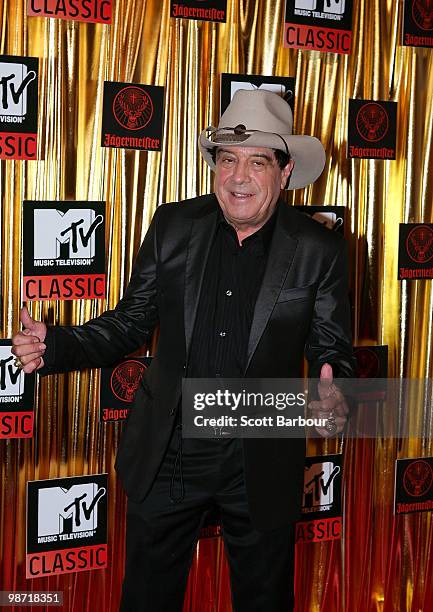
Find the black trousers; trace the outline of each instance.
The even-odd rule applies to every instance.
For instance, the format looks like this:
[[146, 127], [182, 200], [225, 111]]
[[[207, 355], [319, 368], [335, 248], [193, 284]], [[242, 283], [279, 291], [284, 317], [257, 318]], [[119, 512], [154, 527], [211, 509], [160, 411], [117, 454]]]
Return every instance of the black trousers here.
[[243, 473], [242, 447], [239, 440], [182, 440], [176, 430], [158, 476], [147, 498], [141, 503], [128, 502], [126, 560], [121, 606], [122, 612], [181, 612], [191, 562], [204, 518], [209, 509], [217, 506], [221, 517], [222, 532], [230, 571], [233, 611], [238, 612], [288, 612], [293, 610], [294, 602], [293, 586], [294, 558], [293, 529], [289, 525], [273, 531], [259, 533], [250, 522]]

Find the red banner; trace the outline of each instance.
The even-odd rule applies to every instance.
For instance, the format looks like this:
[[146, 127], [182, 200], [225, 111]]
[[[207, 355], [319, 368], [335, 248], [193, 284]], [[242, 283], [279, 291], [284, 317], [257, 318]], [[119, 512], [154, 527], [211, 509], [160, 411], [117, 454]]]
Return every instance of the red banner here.
[[28, 0], [27, 9], [27, 15], [33, 16], [57, 18], [69, 20], [76, 20], [85, 22], [106, 23], [111, 23], [112, 19], [112, 0], [64, 0], [62, 3], [57, 0]]
[[34, 412], [0, 412], [0, 439], [13, 438], [31, 438], [33, 434]]
[[349, 54], [351, 47], [351, 31], [340, 30], [328, 28], [302, 25], [293, 23], [285, 23], [284, 47], [297, 48], [307, 50], [314, 50], [344, 54]]
[[31, 301], [34, 300], [58, 300], [81, 299], [99, 299], [105, 297], [105, 275], [101, 274], [92, 274], [86, 275], [81, 275], [36, 276], [23, 278], [23, 299]]
[[341, 537], [342, 518], [340, 517], [335, 517], [310, 521], [300, 522], [296, 524], [295, 541], [297, 543], [320, 542], [340, 539]]
[[38, 578], [44, 576], [50, 576], [56, 574], [60, 574], [107, 568], [107, 544], [102, 544], [93, 546], [27, 554], [26, 561], [26, 578]]
[[37, 149], [37, 139], [36, 134], [0, 132], [0, 159], [18, 159], [29, 160], [36, 159]]

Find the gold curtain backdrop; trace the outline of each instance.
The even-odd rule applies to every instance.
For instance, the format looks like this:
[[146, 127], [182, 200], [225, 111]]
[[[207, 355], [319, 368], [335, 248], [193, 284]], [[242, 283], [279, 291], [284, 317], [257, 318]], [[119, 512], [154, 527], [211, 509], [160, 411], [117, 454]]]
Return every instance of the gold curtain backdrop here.
[[[346, 234], [350, 249], [354, 344], [387, 344], [389, 348], [389, 376], [432, 377], [432, 298], [431, 281], [397, 281], [398, 231], [399, 222], [432, 222], [432, 132], [433, 50], [400, 47], [403, 2], [395, 0], [354, 0], [352, 52], [349, 56], [283, 49], [284, 0], [228, 0], [227, 24], [170, 19], [170, 0], [113, 0], [113, 22], [109, 26], [26, 16], [26, 0], [0, 0], [1, 54], [34, 56], [40, 59], [38, 161], [0, 161], [2, 338], [9, 338], [18, 330], [21, 301], [21, 213], [23, 200], [103, 200], [107, 202], [106, 256], [108, 281], [107, 300], [31, 303], [31, 315], [53, 324], [80, 324], [118, 302], [130, 275], [132, 263], [157, 204], [210, 192], [212, 176], [197, 152], [197, 136], [203, 128], [218, 121], [220, 72], [296, 76], [295, 132], [313, 134], [322, 140], [328, 154], [324, 174], [313, 186], [287, 195], [288, 203], [342, 205], [347, 208]], [[123, 568], [125, 498], [115, 478], [113, 466], [121, 425], [98, 423], [98, 373], [87, 371], [42, 379], [38, 385], [34, 439], [1, 441], [0, 534], [0, 590], [64, 590], [64, 610], [100, 610], [115, 611], [118, 606]], [[400, 441], [386, 439], [345, 441], [344, 531], [342, 541], [298, 545], [296, 581], [299, 611], [433, 611], [433, 567], [431, 513], [393, 517], [394, 459], [432, 455], [433, 431], [426, 438]], [[26, 481], [103, 472], [109, 473], [109, 569], [27, 581], [25, 577], [25, 517]], [[100, 148], [103, 80], [144, 83], [165, 86], [164, 137], [162, 153]], [[398, 101], [396, 161], [346, 160], [349, 97]], [[199, 612], [230, 611], [227, 568], [221, 542], [202, 541], [197, 548], [184, 610]], [[310, 454], [339, 451], [336, 441], [310, 443]], [[426, 416], [415, 412], [410, 418], [420, 421]]]

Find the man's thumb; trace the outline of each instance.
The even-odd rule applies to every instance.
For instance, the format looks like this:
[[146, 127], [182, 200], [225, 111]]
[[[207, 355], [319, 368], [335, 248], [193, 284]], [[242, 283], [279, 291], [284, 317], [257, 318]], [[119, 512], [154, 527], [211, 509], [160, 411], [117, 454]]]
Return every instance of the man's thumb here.
[[320, 374], [320, 383], [321, 383], [328, 386], [332, 384], [333, 380], [333, 371], [331, 365], [327, 363], [326, 363], [322, 365], [322, 366]]
[[321, 400], [329, 398], [331, 386], [333, 382], [333, 371], [331, 365], [327, 363], [322, 365], [320, 375], [320, 379], [318, 387], [319, 396]]
[[25, 306], [21, 309], [20, 318], [21, 322], [24, 328], [32, 330], [34, 327], [36, 322], [32, 319], [30, 315], [26, 306]]

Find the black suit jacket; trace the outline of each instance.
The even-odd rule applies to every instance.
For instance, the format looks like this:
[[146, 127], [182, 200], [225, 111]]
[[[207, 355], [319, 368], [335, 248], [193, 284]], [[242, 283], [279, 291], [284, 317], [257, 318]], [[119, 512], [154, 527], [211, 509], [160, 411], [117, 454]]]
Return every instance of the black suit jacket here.
[[[121, 438], [116, 467], [128, 496], [135, 500], [142, 500], [150, 489], [167, 447], [181, 396], [181, 381], [185, 371], [208, 253], [216, 227], [218, 202], [212, 194], [175, 204], [166, 204], [158, 207], [139, 252], [127, 290], [116, 308], [81, 326], [48, 328], [46, 366], [42, 373], [108, 365], [138, 348], [149, 338], [155, 326], [159, 323], [160, 331], [156, 355], [146, 373]], [[347, 280], [347, 263], [345, 243], [342, 237], [279, 201], [276, 223], [262, 285], [257, 300], [249, 340], [245, 377], [300, 377], [303, 354], [308, 358], [310, 376], [318, 377], [322, 363], [330, 362], [336, 376], [351, 376], [353, 371]], [[298, 517], [303, 486], [305, 442], [297, 439], [244, 439], [243, 444], [247, 494], [253, 522], [258, 529], [274, 529]]]

